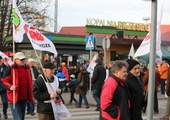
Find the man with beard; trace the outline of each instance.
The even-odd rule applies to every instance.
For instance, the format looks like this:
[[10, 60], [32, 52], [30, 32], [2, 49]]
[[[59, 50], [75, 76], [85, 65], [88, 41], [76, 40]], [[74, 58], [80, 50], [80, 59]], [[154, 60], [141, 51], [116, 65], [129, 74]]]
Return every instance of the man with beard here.
[[128, 70], [127, 68], [128, 74], [128, 75], [125, 82], [128, 86], [130, 94], [131, 108], [131, 112], [132, 120], [142, 120], [141, 107], [142, 107], [143, 95], [143, 83], [141, 78], [140, 77], [140, 66], [139, 62], [133, 59], [128, 59], [127, 62], [129, 65]]

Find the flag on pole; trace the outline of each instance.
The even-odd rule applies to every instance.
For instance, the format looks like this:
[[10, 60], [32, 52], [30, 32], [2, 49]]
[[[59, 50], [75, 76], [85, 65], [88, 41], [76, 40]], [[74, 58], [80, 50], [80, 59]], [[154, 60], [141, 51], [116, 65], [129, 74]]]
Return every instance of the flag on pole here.
[[18, 10], [15, 0], [13, 0], [13, 8], [12, 12], [13, 22], [13, 38], [15, 42], [22, 42], [24, 33], [26, 33], [32, 45], [35, 50], [46, 51], [53, 53], [56, 57], [58, 53], [57, 52], [53, 43], [42, 34], [33, 26], [26, 24], [21, 15], [19, 11]]
[[138, 57], [146, 54], [150, 52], [150, 31], [146, 36], [137, 50], [134, 56], [134, 57]]
[[25, 32], [27, 35], [32, 45], [35, 50], [46, 51], [53, 53], [56, 57], [57, 55], [58, 54], [52, 41], [48, 39], [42, 34], [33, 26], [26, 24], [25, 24], [24, 28]]
[[12, 65], [14, 63], [12, 61], [7, 55], [0, 51], [0, 56], [2, 56], [2, 58], [6, 61], [3, 61], [8, 63], [6, 64]]
[[131, 46], [128, 56], [128, 58], [133, 58], [134, 56], [134, 47], [132, 42]]
[[163, 7], [162, 5], [161, 10], [159, 14], [159, 18], [157, 22], [157, 34], [156, 41], [157, 39], [156, 49], [156, 53], [162, 60], [162, 56], [161, 45], [161, 32], [160, 28], [161, 22], [163, 11]]
[[91, 73], [92, 76], [94, 69], [95, 65], [96, 67], [95, 61], [98, 57], [98, 53], [96, 53], [93, 57], [91, 61], [90, 62], [89, 67], [88, 65], [87, 70], [90, 74]]
[[20, 13], [16, 4], [16, 2], [17, 1], [13, 0], [13, 4], [12, 15], [13, 29], [13, 40], [18, 43], [19, 43], [23, 41], [23, 36], [25, 32], [24, 31], [24, 27], [25, 23]]
[[[150, 52], [150, 31], [146, 36], [137, 50], [134, 56], [134, 57], [138, 57], [146, 54]], [[161, 43], [161, 37], [160, 24], [161, 22], [163, 9], [161, 9], [160, 15], [158, 20], [157, 23], [157, 30], [156, 45], [156, 54], [161, 58], [162, 58]]]

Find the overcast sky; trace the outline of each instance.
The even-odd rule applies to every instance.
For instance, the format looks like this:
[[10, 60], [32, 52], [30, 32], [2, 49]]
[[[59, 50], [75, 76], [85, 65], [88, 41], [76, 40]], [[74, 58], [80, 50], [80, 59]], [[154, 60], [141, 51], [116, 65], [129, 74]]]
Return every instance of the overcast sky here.
[[[144, 23], [146, 22], [142, 19], [145, 17], [150, 17], [151, 11], [151, 1], [147, 2], [142, 0], [58, 0], [58, 25], [60, 28], [64, 26], [85, 26], [86, 24], [86, 18], [100, 19], [103, 20], [123, 21], [129, 22]], [[163, 13], [162, 20], [161, 24], [170, 24], [170, 0], [158, 0], [158, 12], [159, 12], [162, 5], [163, 5]]]

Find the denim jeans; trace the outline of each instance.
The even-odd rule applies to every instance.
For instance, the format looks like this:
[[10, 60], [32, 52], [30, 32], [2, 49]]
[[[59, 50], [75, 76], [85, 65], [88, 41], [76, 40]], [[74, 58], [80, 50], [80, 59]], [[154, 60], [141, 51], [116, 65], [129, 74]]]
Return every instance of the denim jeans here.
[[27, 112], [29, 113], [34, 112], [35, 105], [33, 105], [35, 104], [29, 101], [27, 101]]
[[80, 93], [79, 98], [79, 106], [81, 106], [82, 102], [82, 98], [84, 101], [86, 106], [89, 106], [88, 99], [87, 101], [86, 95], [81, 95]]
[[101, 89], [94, 89], [92, 90], [93, 94], [93, 97], [97, 104], [97, 109], [100, 109], [100, 101]]
[[13, 117], [14, 120], [24, 120], [25, 116], [26, 102], [26, 100], [20, 100], [15, 104], [15, 108], [14, 110], [13, 105], [14, 104], [10, 103], [10, 106]]
[[3, 114], [5, 114], [6, 116], [7, 112], [8, 105], [7, 92], [5, 91], [0, 91], [1, 99], [1, 100], [3, 104]]

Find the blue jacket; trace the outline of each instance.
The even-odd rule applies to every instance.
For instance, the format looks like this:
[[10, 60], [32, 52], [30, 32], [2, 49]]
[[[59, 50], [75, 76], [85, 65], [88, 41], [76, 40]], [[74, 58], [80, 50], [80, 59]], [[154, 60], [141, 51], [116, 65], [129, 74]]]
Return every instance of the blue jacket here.
[[65, 77], [65, 76], [63, 72], [59, 72], [55, 75], [59, 78], [60, 78], [64, 79]]

